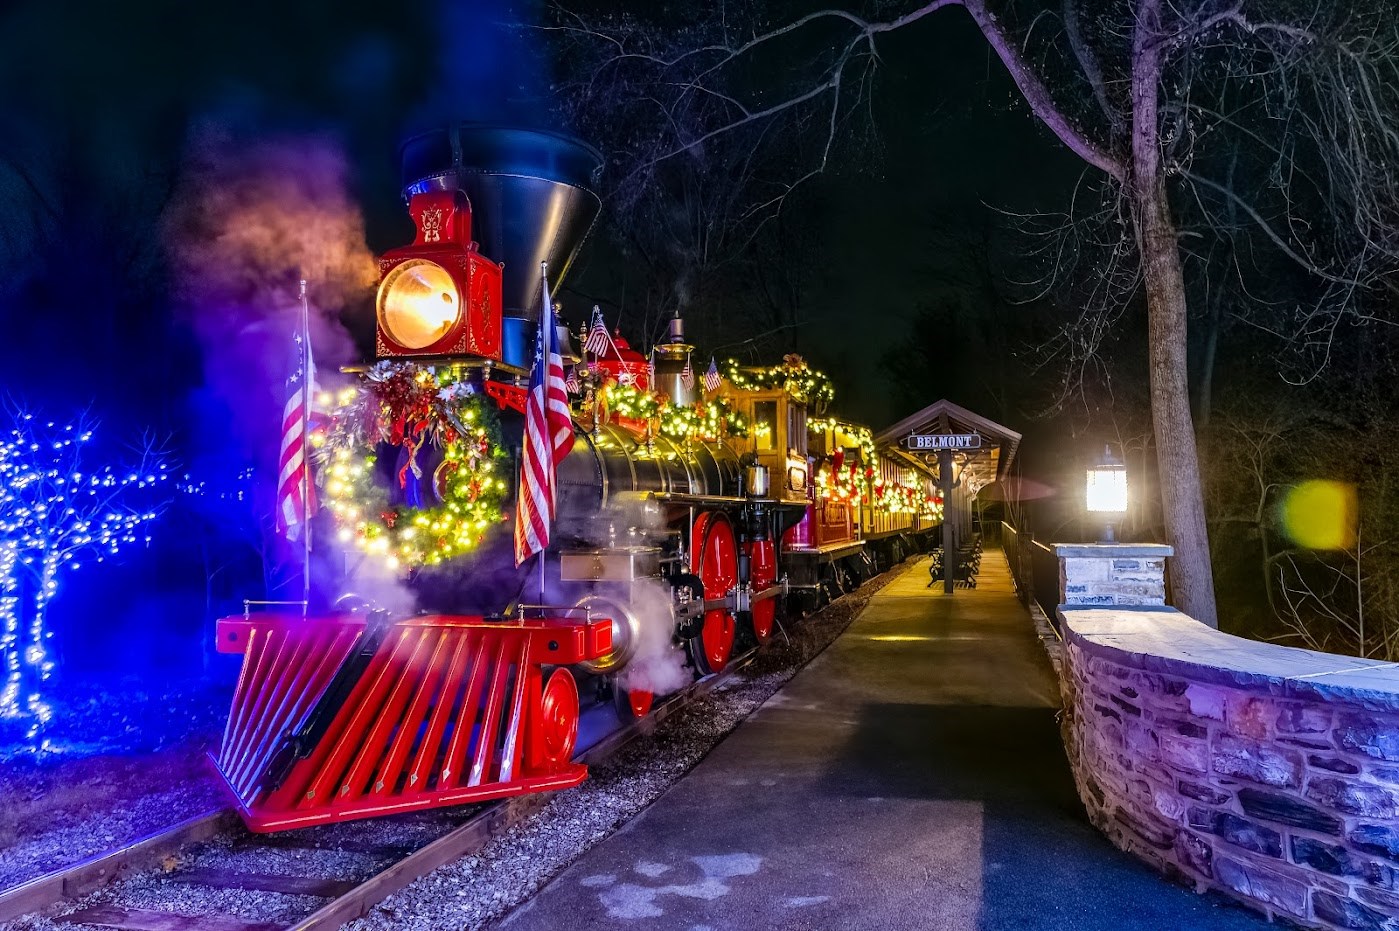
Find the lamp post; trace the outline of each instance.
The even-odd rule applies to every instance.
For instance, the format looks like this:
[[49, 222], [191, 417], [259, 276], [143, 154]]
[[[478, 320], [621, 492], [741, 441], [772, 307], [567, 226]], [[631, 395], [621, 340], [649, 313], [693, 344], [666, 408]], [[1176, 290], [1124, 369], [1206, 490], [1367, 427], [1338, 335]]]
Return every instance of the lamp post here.
[[1100, 462], [1086, 470], [1086, 511], [1099, 515], [1104, 522], [1104, 539], [1099, 542], [1115, 543], [1115, 524], [1125, 518], [1128, 502], [1128, 484], [1125, 464], [1113, 454], [1110, 446], [1105, 446]]

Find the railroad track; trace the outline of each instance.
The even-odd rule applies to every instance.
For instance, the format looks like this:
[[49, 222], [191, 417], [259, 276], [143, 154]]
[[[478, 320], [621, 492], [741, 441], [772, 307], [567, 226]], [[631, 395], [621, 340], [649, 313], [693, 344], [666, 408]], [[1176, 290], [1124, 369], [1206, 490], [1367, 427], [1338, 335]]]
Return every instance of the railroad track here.
[[[296, 848], [312, 851], [334, 849], [388, 861], [363, 879], [306, 877], [228, 868], [189, 868], [169, 872], [168, 879], [194, 886], [250, 893], [277, 893], [326, 899], [325, 904], [294, 921], [255, 921], [229, 914], [186, 914], [182, 911], [102, 903], [48, 918], [47, 922], [138, 931], [327, 931], [360, 917], [388, 896], [443, 865], [482, 850], [490, 840], [548, 805], [553, 793], [521, 796], [464, 809], [440, 809], [398, 817], [402, 821], [448, 825], [445, 833], [422, 845], [367, 843], [324, 836], [311, 840], [284, 834], [256, 835], [245, 832], [231, 807], [211, 810], [147, 837], [0, 892], [0, 923], [38, 916], [55, 906], [84, 897], [123, 878], [163, 864], [174, 864], [199, 845], [232, 835], [241, 851]], [[732, 679], [754, 660], [756, 649], [734, 658], [723, 672], [703, 678], [660, 703], [647, 716], [608, 732], [576, 757], [589, 765], [602, 762], [642, 735], [650, 734], [661, 721]], [[321, 831], [351, 827], [337, 824]]]

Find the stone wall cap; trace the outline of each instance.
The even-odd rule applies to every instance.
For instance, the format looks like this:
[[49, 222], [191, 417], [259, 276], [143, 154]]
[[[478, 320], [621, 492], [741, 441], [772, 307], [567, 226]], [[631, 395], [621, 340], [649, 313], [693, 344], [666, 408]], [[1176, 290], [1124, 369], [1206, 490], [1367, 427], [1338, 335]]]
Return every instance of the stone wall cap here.
[[1173, 555], [1173, 548], [1166, 544], [1132, 543], [1100, 543], [1096, 544], [1053, 544], [1054, 551], [1060, 558], [1098, 558], [1167, 557]]
[[1059, 609], [1066, 640], [1090, 654], [1103, 656], [1119, 664], [1197, 681], [1260, 690], [1285, 697], [1352, 702], [1370, 710], [1399, 711], [1399, 664], [1326, 653], [1251, 640], [1217, 631], [1170, 607], [1151, 610], [1064, 606]]

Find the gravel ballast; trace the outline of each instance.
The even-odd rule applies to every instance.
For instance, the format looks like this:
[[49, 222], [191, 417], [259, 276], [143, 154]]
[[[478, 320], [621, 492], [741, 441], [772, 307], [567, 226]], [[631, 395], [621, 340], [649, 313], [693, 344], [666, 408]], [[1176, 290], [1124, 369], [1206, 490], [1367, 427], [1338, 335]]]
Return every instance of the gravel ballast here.
[[651, 736], [633, 742], [603, 763], [592, 765], [587, 782], [559, 794], [541, 811], [494, 839], [480, 853], [444, 866], [386, 899], [365, 917], [346, 926], [351, 931], [463, 931], [486, 928], [518, 906], [581, 855], [621, 827], [703, 759], [708, 752], [846, 629], [875, 593], [916, 562], [911, 561], [880, 576], [811, 617], [787, 627], [750, 666], [718, 688], [665, 719]]
[[[626, 823], [696, 765], [718, 743], [847, 628], [874, 593], [914, 563], [908, 563], [882, 575], [813, 616], [787, 626], [749, 666], [661, 721], [653, 733], [633, 741], [603, 762], [592, 764], [587, 782], [557, 795], [540, 811], [496, 837], [479, 852], [438, 869], [380, 903], [365, 917], [346, 926], [357, 931], [485, 928], [523, 902], [578, 857]], [[393, 863], [392, 858], [364, 853], [364, 847], [400, 845], [414, 849], [471, 817], [472, 808], [292, 831], [280, 840], [322, 847], [312, 852], [296, 847], [255, 847], [241, 830], [61, 908], [62, 914], [102, 904], [166, 910], [190, 916], [223, 916], [263, 922], [293, 923], [326, 902], [308, 896], [209, 888], [179, 881], [173, 877], [185, 868], [361, 880]], [[79, 931], [82, 927], [38, 915], [0, 924], [5, 931]], [[205, 783], [191, 779], [186, 802], [194, 802]], [[91, 831], [106, 834], [100, 817], [90, 817]], [[179, 819], [170, 809], [155, 830]], [[110, 850], [121, 837], [100, 846]]]

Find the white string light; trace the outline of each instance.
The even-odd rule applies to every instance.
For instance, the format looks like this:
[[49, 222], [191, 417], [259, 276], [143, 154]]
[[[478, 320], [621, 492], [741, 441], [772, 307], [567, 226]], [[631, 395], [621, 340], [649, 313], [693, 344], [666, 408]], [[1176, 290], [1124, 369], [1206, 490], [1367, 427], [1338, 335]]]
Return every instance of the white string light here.
[[35, 739], [54, 713], [39, 688], [55, 668], [46, 643], [53, 635], [46, 628], [48, 606], [57, 593], [61, 576], [90, 560], [100, 563], [130, 544], [151, 541], [144, 527], [157, 517], [156, 509], [133, 507], [133, 501], [154, 499], [154, 490], [169, 479], [168, 464], [148, 447], [138, 468], [86, 468], [83, 459], [93, 434], [89, 424], [81, 422], [60, 427], [50, 421], [38, 426], [32, 414], [16, 413], [7, 436], [0, 438], [0, 675], [0, 717], [28, 723], [28, 737]]

